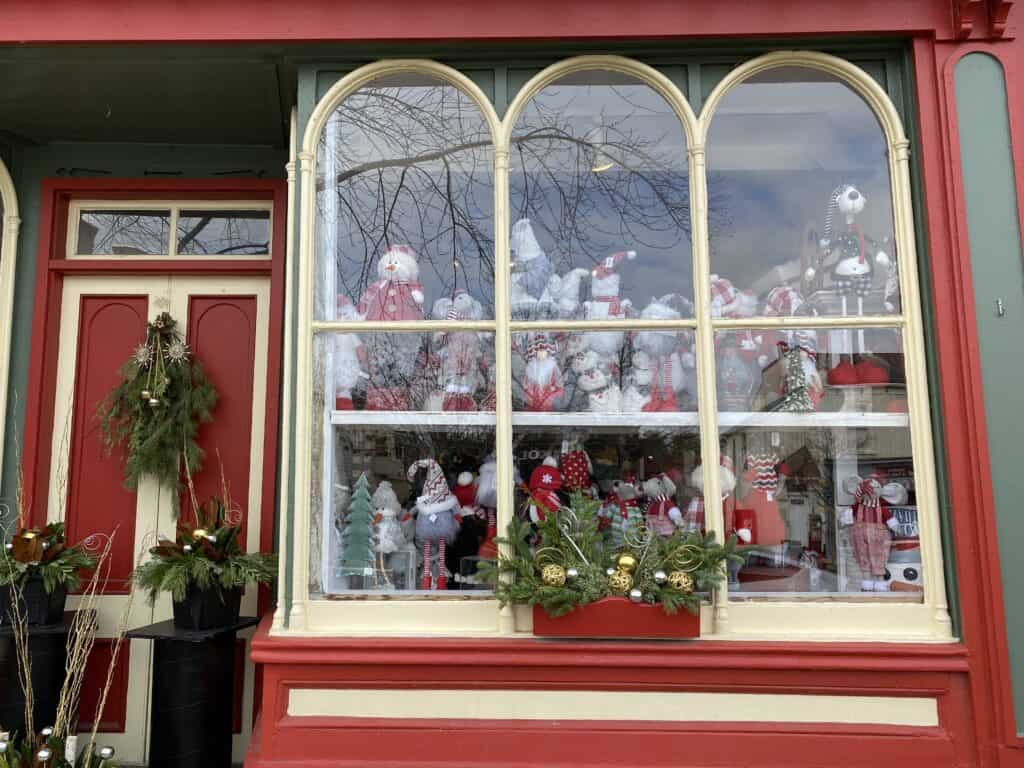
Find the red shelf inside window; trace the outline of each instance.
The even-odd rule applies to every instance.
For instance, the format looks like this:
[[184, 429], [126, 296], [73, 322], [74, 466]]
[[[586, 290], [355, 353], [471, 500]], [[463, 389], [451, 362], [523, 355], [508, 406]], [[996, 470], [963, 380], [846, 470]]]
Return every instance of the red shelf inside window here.
[[552, 618], [539, 606], [533, 607], [533, 632], [535, 636], [548, 637], [624, 639], [676, 639], [700, 637], [700, 615], [691, 613], [684, 609], [673, 615], [666, 614], [660, 605], [636, 604], [622, 597], [609, 597], [576, 609], [563, 616]]

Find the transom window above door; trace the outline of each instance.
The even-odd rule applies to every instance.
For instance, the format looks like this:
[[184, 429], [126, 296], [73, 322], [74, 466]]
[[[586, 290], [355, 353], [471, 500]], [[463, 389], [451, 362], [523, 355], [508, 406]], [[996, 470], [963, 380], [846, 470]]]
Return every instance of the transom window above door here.
[[237, 257], [269, 259], [271, 255], [272, 215], [270, 203], [190, 200], [186, 201], [86, 201], [73, 203], [69, 215], [67, 258], [165, 258], [192, 259]]

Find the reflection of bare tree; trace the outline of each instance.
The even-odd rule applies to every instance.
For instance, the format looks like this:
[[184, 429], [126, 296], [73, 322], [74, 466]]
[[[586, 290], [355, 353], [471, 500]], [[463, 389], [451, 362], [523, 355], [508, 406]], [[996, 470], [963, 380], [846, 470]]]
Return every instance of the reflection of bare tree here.
[[[332, 116], [333, 130], [325, 131], [320, 150], [323, 174], [318, 180], [319, 221], [335, 221], [338, 289], [355, 300], [376, 277], [374, 264], [382, 251], [395, 244], [409, 244], [420, 254], [420, 277], [432, 299], [459, 289], [466, 289], [491, 309], [493, 285], [493, 169], [491, 135], [475, 104], [452, 85], [366, 87], [344, 101]], [[640, 86], [621, 87], [548, 88], [521, 114], [512, 138], [511, 187], [512, 216], [530, 216], [560, 273], [570, 266], [590, 266], [624, 245], [673, 253], [688, 253], [690, 232], [689, 183], [683, 127], [660, 97], [636, 99]], [[614, 105], [602, 112], [603, 100]]]

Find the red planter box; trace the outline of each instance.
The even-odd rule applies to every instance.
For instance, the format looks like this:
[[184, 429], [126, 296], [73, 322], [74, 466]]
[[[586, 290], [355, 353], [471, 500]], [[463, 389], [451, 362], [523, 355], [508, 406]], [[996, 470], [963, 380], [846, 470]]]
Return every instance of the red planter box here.
[[631, 603], [627, 598], [609, 597], [576, 609], [563, 616], [552, 618], [539, 606], [533, 607], [533, 632], [535, 636], [587, 638], [660, 638], [674, 639], [700, 637], [700, 614], [694, 615], [684, 609], [673, 615], [666, 614], [661, 606]]

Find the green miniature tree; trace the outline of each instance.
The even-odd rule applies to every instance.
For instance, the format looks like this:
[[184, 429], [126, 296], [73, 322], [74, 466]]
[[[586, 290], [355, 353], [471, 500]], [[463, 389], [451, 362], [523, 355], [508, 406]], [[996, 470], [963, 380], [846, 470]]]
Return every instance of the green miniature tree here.
[[342, 573], [346, 575], [371, 575], [374, 571], [373, 526], [374, 526], [373, 511], [369, 482], [364, 472], [355, 484], [347, 515], [345, 521], [345, 529], [342, 537], [341, 565]]

